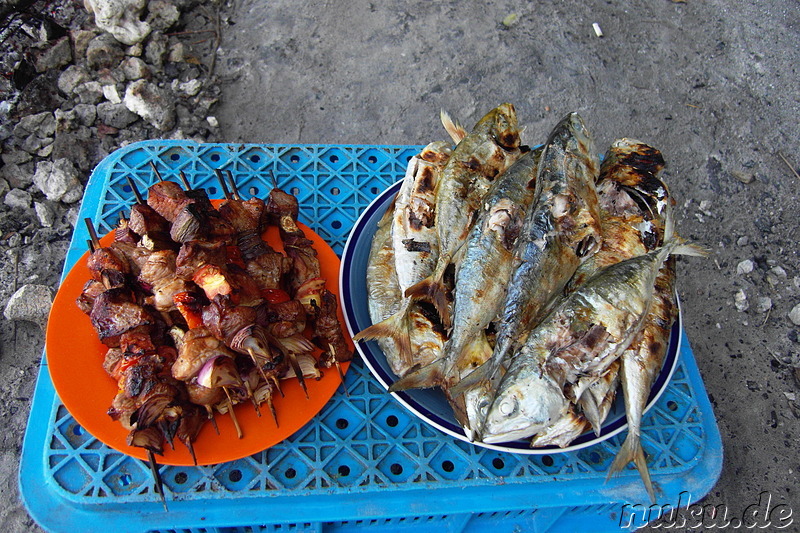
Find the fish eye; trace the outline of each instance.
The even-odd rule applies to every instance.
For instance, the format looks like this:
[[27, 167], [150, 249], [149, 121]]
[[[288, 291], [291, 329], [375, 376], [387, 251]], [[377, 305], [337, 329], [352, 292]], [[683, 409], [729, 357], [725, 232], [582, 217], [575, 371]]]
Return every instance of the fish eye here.
[[499, 409], [500, 413], [505, 416], [508, 416], [512, 414], [517, 410], [518, 404], [517, 398], [512, 396], [512, 397], [505, 400], [500, 403]]

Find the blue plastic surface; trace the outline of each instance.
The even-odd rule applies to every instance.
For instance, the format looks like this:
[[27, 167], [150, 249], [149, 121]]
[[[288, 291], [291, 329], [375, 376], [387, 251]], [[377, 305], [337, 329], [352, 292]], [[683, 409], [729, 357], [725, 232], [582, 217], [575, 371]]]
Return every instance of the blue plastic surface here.
[[[479, 448], [440, 433], [414, 417], [385, 392], [357, 360], [346, 377], [349, 397], [339, 390], [318, 416], [285, 442], [242, 460], [205, 467], [161, 466], [169, 510], [163, 510], [146, 463], [111, 450], [85, 432], [59, 402], [48, 373], [44, 355], [24, 443], [20, 473], [20, 491], [32, 517], [46, 530], [139, 532], [158, 531], [355, 531], [377, 526], [394, 531], [572, 531], [579, 527], [592, 531], [619, 531], [624, 504], [651, 504], [633, 466], [606, 483], [605, 475], [626, 433], [576, 452], [538, 456], [517, 455]], [[211, 197], [219, 197], [214, 169], [231, 170], [243, 195], [267, 195], [274, 175], [280, 187], [297, 195], [301, 203], [300, 218], [341, 253], [352, 225], [363, 208], [386, 187], [403, 176], [407, 160], [420, 149], [414, 146], [252, 145], [200, 144], [182, 141], [146, 141], [120, 149], [98, 165], [88, 182], [79, 218], [90, 217], [103, 232], [110, 230], [134, 201], [125, 178], [132, 177], [142, 190], [156, 180], [150, 163], [154, 163], [165, 179], [175, 179], [181, 169], [194, 187], [208, 187]], [[683, 335], [678, 367], [665, 392], [643, 421], [643, 440], [654, 482], [661, 490], [659, 504], [676, 503], [684, 490], [696, 501], [714, 486], [721, 470], [722, 452], [719, 432], [687, 338]], [[78, 225], [65, 261], [65, 274], [85, 250], [86, 230]]]

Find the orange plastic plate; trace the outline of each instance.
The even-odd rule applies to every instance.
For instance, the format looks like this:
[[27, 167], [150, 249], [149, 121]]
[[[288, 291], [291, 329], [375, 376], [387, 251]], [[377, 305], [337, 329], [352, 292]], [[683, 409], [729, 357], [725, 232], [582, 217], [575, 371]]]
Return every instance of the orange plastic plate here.
[[[88, 251], [73, 267], [60, 287], [52, 307], [47, 328], [46, 341], [47, 365], [58, 396], [77, 422], [93, 436], [108, 446], [125, 454], [142, 459], [147, 459], [146, 449], [129, 446], [126, 442], [128, 431], [108, 416], [107, 411], [117, 391], [117, 384], [102, 368], [107, 347], [100, 342], [88, 317], [74, 303], [90, 276], [86, 263]], [[278, 419], [277, 427], [266, 404], [262, 405], [260, 418], [250, 402], [235, 406], [235, 413], [244, 434], [242, 439], [238, 438], [230, 415], [214, 414], [220, 432], [218, 436], [209, 422], [204, 425], [194, 444], [198, 465], [215, 464], [235, 460], [257, 453], [288, 438], [314, 417], [325, 405], [342, 382], [335, 368], [323, 369], [323, 376], [320, 380], [306, 379], [310, 399], [306, 399], [297, 379], [282, 380], [280, 385], [286, 397], [276, 394], [273, 399]], [[327, 243], [305, 225], [298, 224], [317, 250], [322, 275], [327, 281], [326, 287], [338, 297], [340, 260]], [[194, 465], [189, 451], [176, 438], [174, 450], [166, 442], [164, 454], [156, 459], [161, 465]], [[277, 228], [271, 226], [261, 237], [275, 249], [283, 251]], [[113, 242], [113, 231], [100, 240], [105, 247]], [[340, 304], [339, 321], [344, 324]], [[349, 368], [346, 362], [342, 367], [343, 373]]]

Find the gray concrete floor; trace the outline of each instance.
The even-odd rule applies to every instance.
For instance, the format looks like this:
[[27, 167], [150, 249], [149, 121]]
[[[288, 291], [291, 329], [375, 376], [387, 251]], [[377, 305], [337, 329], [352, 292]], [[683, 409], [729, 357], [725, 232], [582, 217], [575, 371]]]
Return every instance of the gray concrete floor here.
[[[797, 375], [798, 329], [787, 316], [800, 301], [800, 263], [796, 248], [799, 177], [788, 166], [800, 167], [798, 81], [800, 14], [797, 1], [768, 0], [751, 6], [728, 0], [565, 2], [324, 2], [305, 0], [239, 1], [224, 8], [223, 38], [216, 65], [224, 90], [216, 113], [221, 125], [219, 140], [232, 142], [420, 144], [444, 137], [437, 115], [444, 108], [468, 125], [501, 101], [515, 103], [529, 144], [541, 142], [554, 123], [568, 111], [579, 111], [602, 150], [618, 137], [635, 137], [659, 147], [668, 162], [665, 178], [678, 201], [680, 233], [713, 250], [710, 259], [681, 261], [679, 284], [686, 329], [715, 410], [725, 449], [722, 477], [705, 501], [740, 513], [766, 490], [776, 501], [799, 507], [796, 441], [800, 430]], [[1, 456], [3, 517], [11, 532], [34, 529], [15, 492], [19, 438], [4, 436]], [[4, 336], [3, 358], [38, 358], [43, 340], [34, 326], [17, 325], [13, 343]], [[21, 375], [16, 382], [19, 401], [2, 412], [23, 425], [32, 391], [31, 375]], [[733, 297], [742, 290], [749, 308], [738, 310]], [[740, 261], [753, 260], [753, 272], [736, 273]], [[759, 298], [771, 299], [770, 311], [759, 311]], [[605, 35], [597, 38], [591, 26], [597, 22]], [[513, 13], [518, 17], [509, 27], [501, 22]]]

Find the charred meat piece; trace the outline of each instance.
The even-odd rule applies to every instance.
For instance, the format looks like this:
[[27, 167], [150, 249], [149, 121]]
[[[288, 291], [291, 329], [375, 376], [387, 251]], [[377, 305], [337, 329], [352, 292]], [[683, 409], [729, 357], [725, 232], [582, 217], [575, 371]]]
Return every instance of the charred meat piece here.
[[326, 289], [322, 293], [320, 306], [315, 318], [313, 342], [324, 351], [319, 363], [324, 367], [331, 367], [337, 362], [344, 362], [352, 360], [352, 354], [345, 341], [337, 314], [337, 300], [335, 295]]
[[119, 343], [119, 337], [124, 333], [134, 328], [144, 325], [154, 324], [154, 319], [151, 314], [135, 301], [135, 297], [129, 289], [121, 287], [109, 289], [98, 295], [94, 300], [90, 316], [91, 321], [101, 341], [111, 347], [117, 347]]

